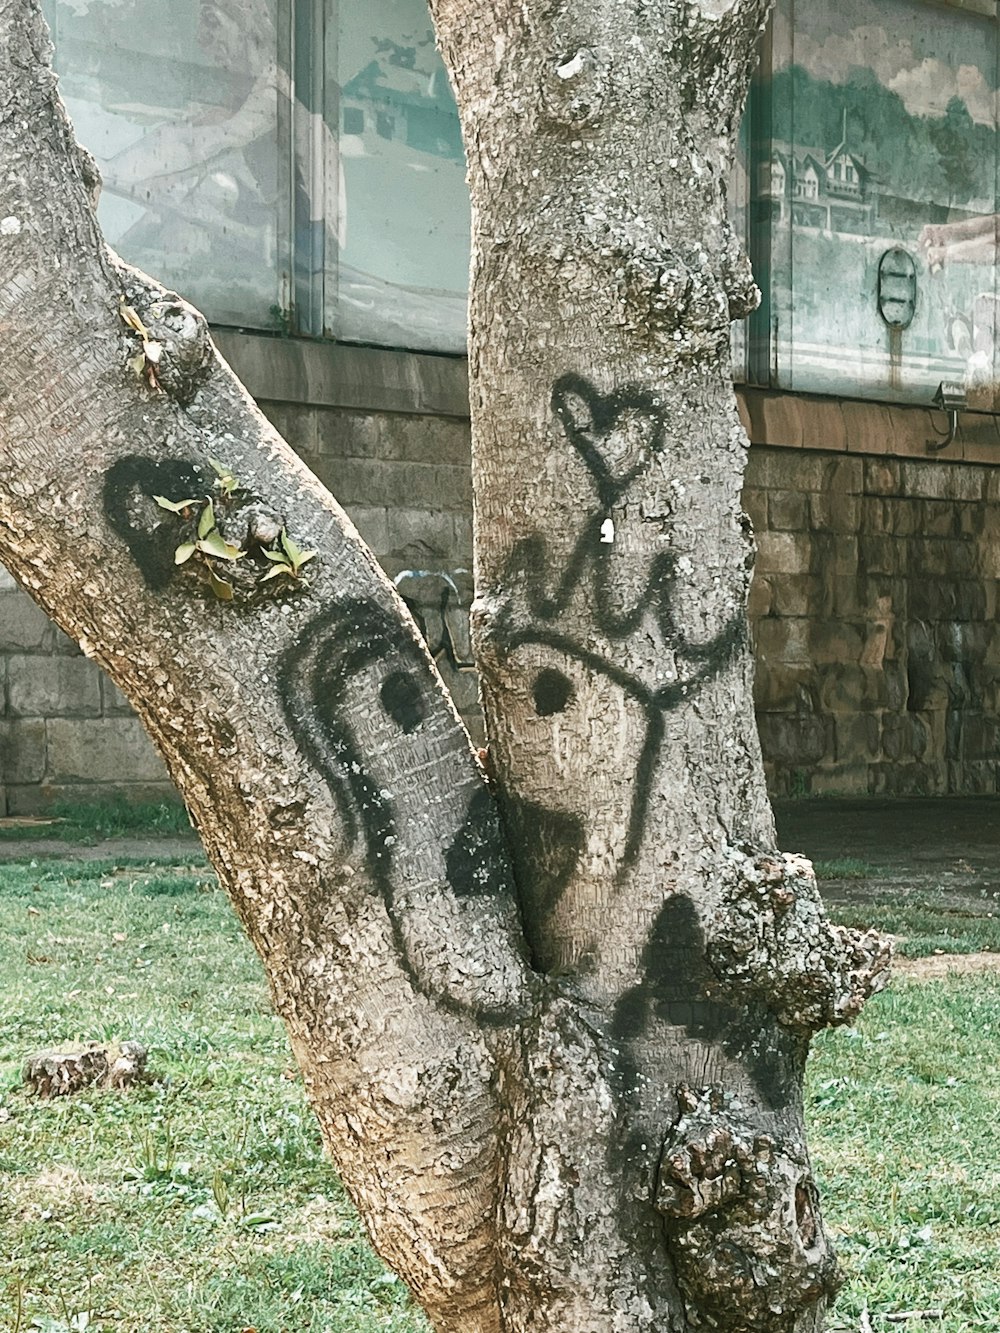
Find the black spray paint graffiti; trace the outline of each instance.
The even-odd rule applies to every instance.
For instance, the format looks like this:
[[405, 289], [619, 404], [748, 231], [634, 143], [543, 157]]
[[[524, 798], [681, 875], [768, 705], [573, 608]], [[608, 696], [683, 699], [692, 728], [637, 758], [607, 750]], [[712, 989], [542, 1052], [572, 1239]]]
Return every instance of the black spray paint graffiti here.
[[[665, 733], [665, 717], [723, 670], [745, 641], [745, 617], [737, 613], [715, 634], [702, 641], [693, 637], [680, 625], [676, 609], [682, 574], [677, 554], [669, 549], [654, 556], [631, 598], [623, 594], [614, 568], [614, 512], [665, 445], [666, 413], [658, 396], [629, 385], [605, 396], [578, 375], [565, 375], [553, 387], [550, 404], [566, 440], [585, 466], [596, 496], [562, 569], [554, 571], [547, 541], [535, 533], [519, 541], [512, 550], [503, 581], [514, 597], [498, 627], [498, 640], [508, 655], [525, 646], [545, 648], [602, 679], [644, 717], [644, 737], [636, 759], [632, 801], [623, 853], [617, 866], [620, 879], [635, 861], [644, 832], [655, 770]], [[557, 814], [530, 803], [513, 802], [507, 817], [521, 835], [515, 839], [526, 859], [530, 845], [531, 882], [539, 886], [538, 865], [549, 866], [528, 915], [543, 924], [573, 872], [564, 852], [567, 833], [579, 851], [583, 841], [583, 822], [564, 812]], [[650, 683], [614, 661], [614, 646], [646, 626], [678, 668], [676, 678], [664, 683]], [[531, 686], [535, 712], [542, 717], [559, 714], [574, 701], [574, 681], [551, 662], [539, 670]], [[561, 627], [560, 620], [578, 594], [583, 593], [594, 629], [609, 644], [606, 653], [584, 644]], [[564, 844], [552, 867], [556, 837], [555, 820]]]
[[158, 521], [150, 526], [149, 515], [153, 510], [152, 497], [158, 495], [175, 502], [204, 494], [207, 482], [192, 463], [176, 459], [158, 460], [131, 454], [119, 460], [106, 473], [103, 489], [103, 508], [109, 524], [126, 545], [148, 586], [154, 589], [164, 588], [176, 570], [174, 552], [177, 545], [176, 522], [169, 522], [170, 516], [158, 510]]
[[[447, 717], [429, 676], [425, 655], [390, 613], [366, 601], [353, 600], [328, 607], [311, 622], [280, 662], [279, 687], [284, 714], [299, 749], [326, 783], [338, 807], [348, 839], [360, 848], [372, 881], [384, 900], [400, 960], [417, 989], [453, 1009], [475, 1007], [484, 1019], [498, 1021], [510, 1016], [510, 997], [522, 987], [524, 959], [499, 945], [494, 976], [477, 979], [474, 1000], [465, 991], [454, 969], [458, 917], [493, 912], [500, 940], [513, 937], [516, 911], [496, 805], [474, 770], [461, 735]], [[468, 792], [445, 849], [441, 847], [440, 812], [456, 809], [455, 789]], [[427, 811], [432, 805], [439, 812], [432, 825]], [[455, 734], [442, 735], [441, 718]], [[422, 784], [413, 783], [414, 772], [422, 773]]]
[[652, 1038], [657, 1025], [684, 1029], [687, 1035], [706, 1045], [720, 1045], [726, 1055], [744, 1065], [761, 1099], [773, 1109], [785, 1104], [794, 1092], [793, 1074], [805, 1059], [805, 1042], [800, 1036], [783, 1027], [776, 1030], [772, 1017], [763, 1002], [734, 1004], [726, 995], [708, 963], [704, 933], [691, 899], [682, 893], [667, 899], [652, 926], [641, 957], [641, 981], [622, 995], [615, 1008], [612, 1031], [616, 1044], [616, 1073], [622, 1095], [636, 1095], [641, 1087], [633, 1048]]

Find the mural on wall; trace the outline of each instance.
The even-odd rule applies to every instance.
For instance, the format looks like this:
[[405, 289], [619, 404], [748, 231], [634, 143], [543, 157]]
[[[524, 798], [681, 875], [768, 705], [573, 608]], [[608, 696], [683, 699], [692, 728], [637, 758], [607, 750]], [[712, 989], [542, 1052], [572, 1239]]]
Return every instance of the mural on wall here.
[[343, 185], [336, 321], [337, 336], [413, 348], [460, 351], [465, 349], [470, 232], [469, 205], [459, 121], [445, 68], [436, 48], [426, 0], [368, 0], [363, 4], [341, 4], [338, 35], [340, 147]]
[[963, 383], [973, 404], [992, 405], [996, 375], [997, 283], [997, 20], [915, 0], [781, 0], [775, 19], [771, 81], [761, 92], [771, 99], [770, 140], [755, 143], [755, 209], [770, 238], [770, 371], [781, 387], [929, 401], [942, 380]]
[[289, 217], [283, 215], [282, 163], [279, 148], [279, 102], [288, 96], [288, 74], [279, 68], [277, 32], [278, 0], [175, 0], [167, 6], [148, 0], [48, 0], [44, 9], [54, 37], [61, 91], [79, 137], [96, 156], [104, 179], [99, 215], [107, 239], [126, 259], [190, 295], [216, 321], [267, 326], [283, 306], [282, 273], [287, 273]]

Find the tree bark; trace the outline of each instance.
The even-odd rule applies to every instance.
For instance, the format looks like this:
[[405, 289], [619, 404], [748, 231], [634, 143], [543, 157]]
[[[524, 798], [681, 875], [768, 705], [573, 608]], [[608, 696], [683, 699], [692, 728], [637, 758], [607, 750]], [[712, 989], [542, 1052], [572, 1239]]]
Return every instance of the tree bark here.
[[801, 1076], [810, 1032], [850, 1018], [886, 975], [882, 944], [826, 925], [809, 864], [777, 854], [753, 722], [745, 607], [753, 540], [738, 504], [745, 450], [728, 377], [728, 322], [753, 302], [751, 275], [725, 220], [724, 184], [765, 0], [594, 0], [585, 8], [541, 0], [433, 0], [463, 119], [476, 227], [471, 344], [478, 598], [475, 619], [494, 778], [489, 786], [407, 613], [340, 509], [270, 428], [214, 350], [199, 314], [104, 249], [91, 207], [97, 181], [59, 106], [36, 0], [0, 0], [0, 157], [0, 560], [127, 693], [163, 754], [262, 960], [332, 1155], [379, 1251], [407, 1281], [441, 1333], [634, 1333], [651, 1329], [795, 1333], [818, 1328], [836, 1270], [819, 1217], [802, 1129]]
[[468, 0], [431, 0], [462, 116], [475, 224], [470, 337], [477, 600], [472, 611], [493, 768], [514, 855], [532, 963], [573, 999], [524, 1043], [502, 1221], [511, 1286], [504, 1310], [510, 1329], [815, 1328], [836, 1267], [821, 1226], [803, 1133], [801, 1087], [809, 1033], [854, 1014], [885, 965], [876, 941], [848, 939], [824, 924], [811, 868], [777, 854], [754, 720], [746, 602], [753, 561], [752, 531], [739, 503], [747, 447], [731, 385], [729, 326], [758, 300], [748, 263], [727, 220], [726, 191], [757, 38], [770, 0], [603, 0], [477, 5]]

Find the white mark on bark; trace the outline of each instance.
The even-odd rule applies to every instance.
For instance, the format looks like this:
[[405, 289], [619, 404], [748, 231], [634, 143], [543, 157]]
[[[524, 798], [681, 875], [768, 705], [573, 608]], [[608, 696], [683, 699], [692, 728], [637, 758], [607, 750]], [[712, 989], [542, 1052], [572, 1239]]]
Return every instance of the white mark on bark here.
[[608, 544], [613, 543], [615, 539], [615, 526], [612, 518], [609, 517], [602, 522], [600, 533], [600, 539], [601, 543]]
[[560, 79], [565, 81], [574, 78], [582, 72], [585, 64], [584, 55], [583, 51], [578, 51], [572, 58], [556, 68], [557, 75]]
[[13, 215], [9, 215], [0, 220], [0, 235], [7, 236], [16, 235], [20, 234], [22, 227], [21, 221]]

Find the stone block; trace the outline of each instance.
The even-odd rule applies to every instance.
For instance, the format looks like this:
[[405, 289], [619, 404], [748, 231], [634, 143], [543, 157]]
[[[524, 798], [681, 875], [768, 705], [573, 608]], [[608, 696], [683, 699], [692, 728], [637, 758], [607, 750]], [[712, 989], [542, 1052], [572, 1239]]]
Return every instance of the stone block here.
[[46, 763], [46, 737], [45, 722], [39, 719], [13, 720], [0, 720], [0, 783], [8, 789], [8, 800], [12, 790], [19, 784], [38, 783], [44, 775]]
[[892, 449], [893, 433], [890, 409], [880, 404], [855, 401], [843, 401], [840, 406], [843, 420], [847, 451], [868, 455], [885, 454]]
[[864, 482], [865, 476], [864, 459], [845, 456], [824, 461], [822, 489], [824, 493], [835, 495], [861, 495], [864, 491]]
[[168, 780], [164, 765], [138, 720], [121, 717], [110, 717], [97, 720], [51, 719], [46, 723], [47, 747], [46, 783], [53, 784], [81, 782], [92, 783], [152, 782]]
[[956, 506], [957, 524], [957, 534], [966, 538], [980, 538], [986, 529], [989, 512], [985, 505], [974, 503], [960, 503]]
[[320, 408], [315, 413], [315, 441], [313, 448], [326, 458], [348, 458], [375, 459], [379, 454], [379, 439], [384, 418], [382, 414], [344, 411], [328, 408]]
[[987, 488], [987, 469], [977, 466], [948, 462], [906, 460], [901, 465], [901, 482], [905, 494], [926, 499], [945, 499], [975, 501], [981, 500]]
[[959, 584], [948, 580], [920, 575], [916, 570], [910, 569], [907, 581], [907, 597], [909, 617], [918, 621], [932, 622], [942, 618], [952, 618], [957, 612]]
[[346, 508], [356, 505], [393, 508], [405, 506], [432, 511], [466, 512], [471, 509], [471, 474], [468, 468], [451, 465], [434, 465], [357, 458], [339, 460], [329, 467], [329, 478], [322, 476]]
[[56, 656], [44, 657], [11, 656], [8, 660], [7, 710], [11, 716], [38, 717], [74, 716], [97, 717], [101, 711], [100, 668], [83, 656], [73, 657]]
[[858, 496], [828, 492], [817, 492], [809, 495], [809, 525], [812, 530], [848, 534], [853, 534], [858, 532], [861, 502]]
[[19, 586], [13, 576], [0, 564], [0, 593], [15, 592]]
[[926, 499], [920, 502], [920, 534], [925, 537], [948, 538], [956, 536], [959, 530], [959, 509], [954, 502], [947, 500]]
[[770, 581], [755, 571], [751, 584], [748, 601], [748, 616], [752, 622], [770, 613], [772, 604], [772, 586]]
[[838, 765], [861, 765], [865, 771], [865, 783], [867, 785], [868, 761], [879, 756], [881, 738], [880, 734], [879, 713], [838, 713], [833, 724], [833, 755]]
[[830, 751], [830, 740], [828, 720], [814, 714], [765, 714], [758, 715], [758, 729], [763, 753], [769, 761], [796, 767], [810, 767], [820, 762]]
[[471, 469], [471, 444], [469, 423], [462, 420], [424, 415], [385, 414], [380, 418], [376, 441], [377, 455], [383, 459], [407, 462], [458, 466], [468, 473]]
[[473, 523], [471, 513], [467, 514], [456, 514], [452, 516], [453, 534], [453, 541], [452, 548], [456, 565], [463, 565], [471, 568], [473, 561]]
[[55, 648], [60, 631], [33, 600], [22, 592], [0, 595], [0, 653], [35, 653], [52, 652]]
[[892, 459], [865, 458], [864, 463], [864, 490], [865, 494], [890, 495], [901, 494], [901, 486], [900, 471], [902, 464]]
[[781, 490], [818, 491], [823, 489], [825, 459], [817, 454], [792, 450], [757, 447], [750, 450], [746, 475], [746, 485], [768, 491]]
[[756, 629], [757, 652], [761, 669], [768, 669], [777, 663], [807, 663], [811, 661], [808, 645], [809, 621], [805, 619], [766, 617], [757, 622]]
[[769, 528], [773, 531], [804, 532], [808, 526], [808, 502], [810, 497], [806, 494], [798, 491], [781, 490], [769, 492], [767, 505]]
[[811, 665], [790, 666], [779, 664], [772, 667], [759, 665], [755, 673], [754, 688], [755, 707], [762, 713], [796, 712], [812, 713], [817, 711], [816, 673]]
[[830, 616], [842, 619], [859, 618], [863, 613], [868, 603], [867, 586], [868, 581], [856, 573], [828, 576], [824, 581], [825, 590], [828, 595], [824, 602], [824, 613]]
[[763, 531], [767, 526], [767, 492], [759, 487], [753, 486], [745, 486], [741, 498], [743, 507], [752, 522], [755, 531]]
[[759, 401], [759, 418], [756, 411], [752, 412], [755, 424], [760, 423], [760, 435], [755, 434], [753, 438], [770, 445], [799, 446], [803, 443], [803, 429], [801, 401], [793, 395], [763, 393]]
[[811, 398], [800, 400], [800, 410], [802, 422], [802, 443], [805, 448], [834, 452], [843, 451], [847, 449], [847, 438], [846, 427], [840, 401], [834, 398]]
[[102, 713], [106, 716], [134, 716], [134, 710], [126, 697], [105, 672], [100, 671], [99, 675], [101, 691]]
[[318, 447], [316, 420], [316, 411], [312, 407], [298, 403], [265, 401], [257, 403], [275, 429], [297, 453], [317, 453]]
[[823, 621], [809, 620], [809, 659], [819, 665], [835, 663], [859, 663], [864, 648], [866, 637], [864, 625], [838, 620]]
[[855, 575], [859, 572], [858, 557], [858, 537], [840, 533], [816, 532], [812, 534], [812, 555], [811, 568], [827, 579], [839, 575]]
[[889, 575], [902, 573], [907, 567], [907, 541], [891, 537], [864, 535], [858, 539], [858, 564], [859, 572], [865, 575], [872, 574], [885, 574]]
[[464, 563], [463, 554], [456, 550], [456, 534], [451, 515], [401, 506], [387, 512], [388, 542], [388, 555], [391, 559], [409, 564], [421, 565], [426, 560], [437, 560], [446, 568]]
[[833, 795], [847, 796], [852, 795], [868, 795], [870, 788], [870, 765], [863, 763], [840, 763], [818, 769], [810, 775], [810, 795], [816, 796]]
[[822, 580], [817, 574], [790, 574], [771, 578], [771, 614], [783, 617], [811, 617], [821, 613], [821, 602]]
[[839, 662], [827, 665], [819, 672], [818, 681], [820, 707], [826, 713], [853, 713], [861, 711], [882, 710], [889, 706], [887, 673], [880, 670], [850, 663]]
[[809, 538], [803, 534], [765, 531], [758, 534], [756, 569], [762, 574], [801, 574], [809, 572], [811, 552]]
[[376, 556], [387, 553], [390, 547], [389, 532], [389, 521], [387, 509], [383, 507], [372, 507], [361, 505], [352, 505], [349, 510], [349, 516], [357, 528], [362, 539]]

